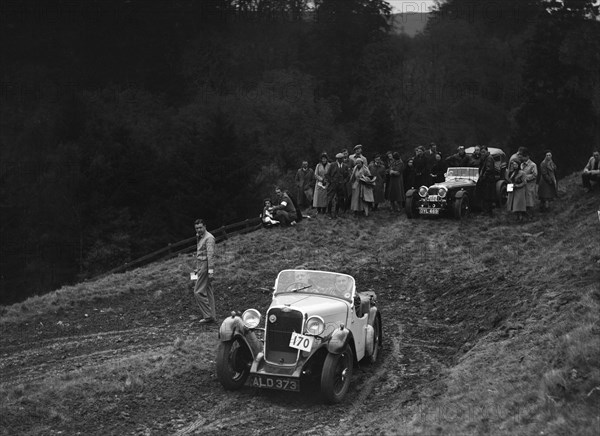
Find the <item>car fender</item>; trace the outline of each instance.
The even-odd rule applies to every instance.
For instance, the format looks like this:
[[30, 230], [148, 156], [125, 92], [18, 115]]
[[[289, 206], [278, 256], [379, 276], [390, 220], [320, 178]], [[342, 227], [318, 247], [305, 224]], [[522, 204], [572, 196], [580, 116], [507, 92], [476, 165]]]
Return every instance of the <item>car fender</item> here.
[[368, 325], [373, 325], [375, 318], [376, 317], [378, 312], [377, 307], [374, 307], [374, 306], [370, 308], [368, 321]]
[[413, 188], [409, 189], [406, 193], [406, 197], [408, 198], [409, 197], [413, 197], [413, 196], [416, 191], [416, 189], [411, 189]]
[[365, 347], [366, 355], [371, 355], [373, 354], [375, 338], [375, 331], [373, 326], [375, 321], [375, 319], [378, 315], [378, 311], [376, 307], [371, 307], [369, 315], [368, 323], [366, 327], [366, 332]]
[[253, 331], [247, 328], [243, 323], [241, 317], [237, 316], [231, 316], [224, 319], [220, 327], [218, 336], [221, 342], [226, 342], [238, 337], [242, 339], [245, 342], [255, 358], [259, 352], [261, 352], [263, 347], [261, 342]]
[[330, 338], [327, 344], [327, 348], [328, 352], [335, 354], [341, 354], [345, 347], [351, 337], [351, 332], [346, 327], [337, 329], [332, 333]]
[[468, 193], [463, 189], [461, 189], [455, 193], [455, 199], [457, 199], [461, 198]]

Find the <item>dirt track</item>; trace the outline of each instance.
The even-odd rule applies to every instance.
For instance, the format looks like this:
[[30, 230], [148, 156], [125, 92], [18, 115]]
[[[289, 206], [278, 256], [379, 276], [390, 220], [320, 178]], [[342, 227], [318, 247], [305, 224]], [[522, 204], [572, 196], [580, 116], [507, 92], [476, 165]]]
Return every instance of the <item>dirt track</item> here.
[[[461, 272], [449, 269], [438, 274], [427, 273], [440, 262], [437, 257], [417, 259], [408, 251], [400, 262], [411, 260], [414, 267], [412, 274], [383, 261], [362, 265], [355, 277], [359, 286], [376, 291], [383, 318], [384, 348], [380, 361], [374, 365], [362, 365], [354, 371], [350, 394], [344, 404], [326, 407], [319, 398], [318, 386], [299, 394], [245, 388], [236, 392], [226, 392], [216, 380], [214, 359], [217, 345], [217, 326], [200, 326], [189, 294], [167, 289], [159, 293], [134, 290], [119, 299], [106, 299], [53, 314], [40, 315], [27, 325], [7, 324], [2, 331], [0, 361], [1, 387], [4, 392], [26, 390], [40, 382], [63, 384], [75, 379], [102, 377], [96, 384], [121, 384], [123, 389], [106, 388], [107, 392], [64, 399], [71, 411], [51, 413], [33, 409], [27, 413], [30, 421], [7, 413], [1, 421], [4, 434], [117, 434], [178, 435], [230, 433], [237, 434], [347, 434], [400, 433], [415, 417], [423, 400], [443, 393], [445, 388], [442, 378], [446, 369], [474, 343], [479, 335], [493, 328], [514, 312], [527, 310], [527, 304], [488, 286], [488, 276], [464, 282]], [[227, 303], [222, 296], [217, 306], [227, 309], [233, 300], [241, 307], [253, 306], [265, 311], [270, 298], [268, 293], [248, 293], [246, 288], [233, 286]], [[412, 246], [436, 245], [435, 236], [418, 236], [433, 225], [448, 229], [448, 233], [461, 231], [455, 221], [427, 222], [410, 223], [416, 233], [409, 228]], [[262, 277], [259, 283], [248, 283], [249, 287], [268, 288], [275, 277]], [[502, 287], [510, 288], [509, 279], [503, 279]], [[476, 228], [480, 220], [474, 219], [469, 228]], [[126, 377], [118, 369], [127, 368]], [[403, 217], [398, 225], [407, 226]]]

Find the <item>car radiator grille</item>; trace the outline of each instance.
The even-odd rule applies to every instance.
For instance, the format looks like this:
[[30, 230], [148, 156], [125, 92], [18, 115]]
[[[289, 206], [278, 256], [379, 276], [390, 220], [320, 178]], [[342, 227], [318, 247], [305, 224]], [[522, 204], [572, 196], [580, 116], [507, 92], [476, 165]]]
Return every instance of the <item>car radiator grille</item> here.
[[430, 187], [428, 190], [428, 195], [438, 195], [439, 189], [438, 187]]
[[[270, 363], [291, 365], [296, 363], [299, 350], [289, 347], [292, 332], [302, 333], [302, 326], [303, 320], [301, 312], [293, 310], [286, 311], [276, 308], [270, 310], [267, 315], [267, 323], [265, 337], [265, 359]], [[275, 322], [270, 321], [275, 317]]]

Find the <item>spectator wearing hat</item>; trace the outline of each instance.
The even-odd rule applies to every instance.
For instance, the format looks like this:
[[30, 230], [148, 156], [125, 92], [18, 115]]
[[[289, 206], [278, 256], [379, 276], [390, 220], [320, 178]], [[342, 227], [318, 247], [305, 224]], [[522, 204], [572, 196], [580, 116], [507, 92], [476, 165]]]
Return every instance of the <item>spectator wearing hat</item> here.
[[533, 218], [533, 209], [535, 205], [536, 187], [537, 178], [538, 174], [537, 166], [530, 158], [529, 151], [525, 149], [521, 154], [523, 161], [521, 165], [521, 168], [524, 174], [527, 183], [526, 188], [526, 197], [527, 215], [530, 219]]
[[390, 202], [392, 212], [397, 212], [404, 206], [405, 198], [404, 179], [405, 171], [404, 164], [398, 152], [391, 153], [388, 171], [389, 173], [389, 182], [386, 188], [387, 195]]
[[595, 150], [592, 156], [583, 170], [582, 177], [582, 183], [584, 188], [586, 192], [590, 192], [592, 186], [590, 181], [593, 181], [597, 183], [600, 182], [600, 151]]
[[300, 208], [311, 207], [313, 202], [313, 189], [315, 182], [315, 178], [314, 171], [308, 167], [308, 161], [303, 161], [300, 168], [297, 171], [295, 178], [297, 189], [297, 203]]
[[540, 177], [538, 185], [538, 196], [540, 200], [540, 208], [542, 212], [549, 210], [549, 202], [556, 198], [557, 194], [557, 182], [555, 172], [557, 168], [552, 159], [552, 153], [550, 150], [546, 150], [544, 159], [540, 164]]
[[322, 153], [321, 155], [320, 162], [316, 166], [314, 173], [316, 181], [315, 184], [313, 200], [313, 205], [317, 210], [317, 215], [325, 212], [328, 200], [327, 197], [327, 191], [325, 177], [331, 165], [328, 161], [328, 157], [326, 153]]
[[517, 151], [512, 155], [511, 156], [509, 160], [509, 163], [515, 160], [519, 163], [519, 166], [523, 161], [522, 154], [524, 151], [528, 151], [526, 147], [519, 147]]
[[350, 156], [349, 161], [350, 159], [350, 165], [349, 167], [351, 171], [357, 163], [355, 162], [359, 159], [363, 161], [364, 166], [368, 166], [368, 162], [366, 157], [362, 155], [362, 146], [361, 144], [357, 144], [354, 148], [354, 155]]
[[[347, 165], [343, 163], [344, 156], [342, 152], [336, 155], [336, 162], [331, 164], [325, 176], [325, 179], [327, 187], [327, 199], [328, 197], [327, 211], [330, 215], [330, 218], [337, 218], [340, 211], [345, 207], [346, 199], [346, 184], [350, 178], [350, 171]], [[335, 203], [335, 209], [333, 210], [334, 201]]]
[[386, 169], [380, 155], [377, 153], [374, 159], [368, 166], [371, 175], [375, 177], [375, 184], [373, 188], [373, 209], [374, 211], [378, 210], [378, 204], [385, 202], [385, 191]]
[[373, 189], [375, 182], [368, 168], [361, 159], [358, 159], [350, 177], [352, 184], [351, 210], [355, 212], [363, 212], [365, 216], [369, 216], [369, 212], [370, 206], [374, 201]]

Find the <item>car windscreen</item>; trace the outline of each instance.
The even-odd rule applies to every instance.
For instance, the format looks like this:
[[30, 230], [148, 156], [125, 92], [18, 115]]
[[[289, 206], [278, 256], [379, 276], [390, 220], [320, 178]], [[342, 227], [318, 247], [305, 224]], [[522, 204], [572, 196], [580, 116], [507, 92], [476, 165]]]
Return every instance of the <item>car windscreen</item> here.
[[345, 274], [329, 272], [305, 270], [285, 270], [280, 272], [277, 278], [275, 286], [275, 294], [294, 293], [318, 294], [332, 296], [350, 301], [352, 300], [355, 284], [353, 277]]
[[476, 180], [478, 177], [478, 168], [474, 167], [449, 167], [446, 173], [446, 179], [461, 178], [472, 179]]

